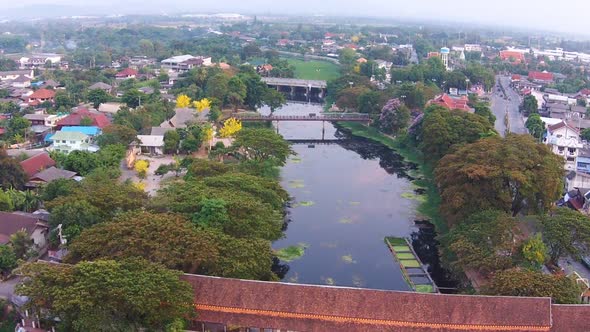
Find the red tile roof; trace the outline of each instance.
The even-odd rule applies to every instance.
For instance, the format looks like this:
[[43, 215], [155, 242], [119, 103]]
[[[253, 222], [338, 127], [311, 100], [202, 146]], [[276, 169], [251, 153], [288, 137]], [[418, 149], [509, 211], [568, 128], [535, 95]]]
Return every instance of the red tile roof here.
[[220, 278], [194, 275], [183, 275], [183, 279], [191, 284], [195, 293], [195, 304], [198, 314], [198, 320], [229, 325], [304, 331], [551, 331], [551, 300], [547, 298], [529, 298], [423, 294], [418, 293], [310, 285], [301, 285]]
[[86, 117], [92, 119], [92, 126], [96, 126], [100, 128], [104, 128], [110, 124], [110, 120], [102, 113], [93, 113], [86, 109], [78, 109], [73, 113], [58, 121], [56, 125], [59, 128], [66, 126], [79, 126], [82, 119]]
[[579, 94], [582, 95], [586, 96], [590, 96], [590, 89], [585, 88], [585, 89], [580, 90]]
[[553, 74], [548, 72], [544, 72], [530, 71], [528, 75], [528, 78], [532, 80], [539, 81], [544, 81], [548, 82], [553, 81]]
[[514, 62], [517, 63], [524, 62], [525, 60], [524, 54], [520, 52], [507, 50], [504, 50], [499, 53], [501, 60], [505, 61], [508, 60], [514, 59], [513, 63]]
[[511, 76], [511, 79], [514, 80], [521, 80], [521, 75], [515, 74]]
[[115, 75], [117, 77], [126, 77], [137, 76], [138, 72], [135, 70], [130, 68], [126, 68], [122, 70]]
[[42, 152], [19, 163], [29, 178], [34, 176], [37, 173], [52, 166], [55, 166], [56, 162], [51, 158], [47, 152]]
[[429, 102], [429, 104], [433, 104], [442, 106], [450, 110], [457, 109], [469, 112], [473, 110], [467, 105], [469, 99], [465, 97], [458, 98], [454, 98], [446, 94], [442, 94]]
[[53, 99], [55, 96], [55, 91], [47, 89], [39, 89], [29, 96], [29, 99]]
[[567, 126], [567, 128], [577, 133], [579, 133], [579, 130], [575, 127], [571, 125], [566, 123], [565, 121], [562, 121], [553, 125], [549, 125], [547, 128], [548, 132], [550, 132], [550, 133], [554, 131]]

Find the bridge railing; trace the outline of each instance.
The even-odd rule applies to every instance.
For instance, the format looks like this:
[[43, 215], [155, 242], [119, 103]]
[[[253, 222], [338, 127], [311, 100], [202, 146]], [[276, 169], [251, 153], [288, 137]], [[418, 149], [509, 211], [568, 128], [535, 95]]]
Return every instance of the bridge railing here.
[[352, 113], [332, 113], [334, 114], [308, 115], [281, 115], [277, 116], [273, 115], [265, 116], [261, 115], [257, 116], [249, 114], [247, 115], [236, 115], [236, 118], [245, 121], [281, 121], [290, 120], [294, 121], [298, 120], [307, 121], [313, 120], [322, 121], [330, 121], [334, 120], [341, 121], [369, 121], [371, 117], [367, 114]]

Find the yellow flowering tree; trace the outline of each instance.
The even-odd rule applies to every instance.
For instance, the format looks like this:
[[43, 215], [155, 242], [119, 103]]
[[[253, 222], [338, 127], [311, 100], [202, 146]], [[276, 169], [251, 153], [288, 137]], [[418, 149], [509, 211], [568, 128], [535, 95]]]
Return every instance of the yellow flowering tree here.
[[209, 150], [211, 150], [211, 143], [214, 135], [214, 131], [212, 127], [211, 126], [207, 126], [209, 127], [204, 128], [204, 137], [205, 141], [207, 141], [209, 146]]
[[135, 164], [134, 168], [137, 173], [139, 177], [139, 178], [144, 179], [147, 175], [148, 168], [149, 166], [149, 162], [146, 160], [138, 160]]
[[220, 136], [223, 137], [231, 137], [236, 134], [236, 133], [242, 129], [242, 122], [234, 118], [230, 118], [225, 121], [223, 126], [220, 130]]
[[182, 94], [183, 95], [179, 95], [176, 100], [176, 107], [179, 108], [185, 108], [190, 106], [191, 104], [191, 98], [186, 95]]
[[206, 109], [209, 109], [211, 106], [210, 100], [206, 98], [204, 98], [196, 102], [195, 100], [193, 103], [193, 107], [199, 112], [201, 112]]
[[136, 189], [143, 191], [145, 191], [146, 185], [146, 183], [142, 182], [134, 182], [133, 184]]

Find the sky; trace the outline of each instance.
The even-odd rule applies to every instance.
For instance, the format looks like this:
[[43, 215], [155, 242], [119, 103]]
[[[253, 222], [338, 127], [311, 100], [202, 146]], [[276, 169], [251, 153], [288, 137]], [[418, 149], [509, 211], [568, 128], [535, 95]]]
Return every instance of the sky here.
[[588, 34], [590, 30], [590, 19], [585, 18], [588, 6], [587, 0], [561, 0], [557, 1], [541, 0], [499, 0], [489, 1], [467, 0], [340, 0], [218, 0], [213, 1], [199, 0], [33, 0], [20, 0], [1, 5], [5, 8], [27, 7], [34, 4], [72, 6], [87, 11], [92, 8], [110, 11], [114, 14], [131, 14], [164, 13], [173, 14], [185, 12], [218, 12], [272, 14], [290, 14], [350, 16], [371, 16], [438, 21], [450, 21], [479, 23], [488, 25], [524, 27], [552, 31]]

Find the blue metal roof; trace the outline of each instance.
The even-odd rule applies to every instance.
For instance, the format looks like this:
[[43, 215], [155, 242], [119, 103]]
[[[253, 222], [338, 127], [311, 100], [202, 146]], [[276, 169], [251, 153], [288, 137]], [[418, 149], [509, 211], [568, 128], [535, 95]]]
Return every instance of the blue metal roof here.
[[45, 142], [51, 142], [52, 140], [52, 136], [53, 138], [54, 133], [49, 133], [45, 136], [44, 141]]
[[91, 136], [95, 136], [99, 134], [101, 129], [95, 126], [65, 126], [61, 128], [61, 131], [68, 132], [78, 132]]

